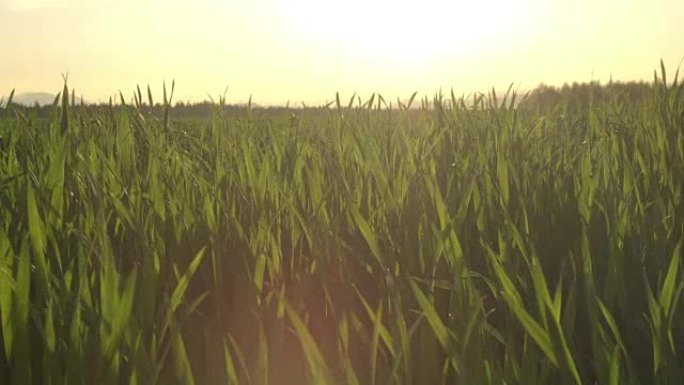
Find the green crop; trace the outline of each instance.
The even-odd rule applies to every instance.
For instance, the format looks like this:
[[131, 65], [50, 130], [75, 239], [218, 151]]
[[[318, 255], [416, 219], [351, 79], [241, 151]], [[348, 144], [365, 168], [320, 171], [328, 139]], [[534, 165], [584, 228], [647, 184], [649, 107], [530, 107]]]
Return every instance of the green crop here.
[[171, 104], [174, 84], [155, 107], [150, 86], [146, 104], [139, 86], [129, 104], [122, 93], [119, 105], [77, 106], [66, 84], [48, 113], [0, 101], [0, 383], [5, 384], [585, 384], [673, 384], [684, 378], [684, 326], [682, 248], [684, 237], [684, 85], [667, 80], [664, 67], [652, 82], [631, 93], [613, 85], [567, 89], [547, 100], [535, 94], [523, 99], [510, 88], [503, 98], [493, 92], [458, 98], [453, 93], [393, 104], [376, 94], [364, 101], [356, 94], [345, 104], [339, 95], [325, 107], [296, 109], [230, 109], [222, 95], [204, 118], [177, 117]]

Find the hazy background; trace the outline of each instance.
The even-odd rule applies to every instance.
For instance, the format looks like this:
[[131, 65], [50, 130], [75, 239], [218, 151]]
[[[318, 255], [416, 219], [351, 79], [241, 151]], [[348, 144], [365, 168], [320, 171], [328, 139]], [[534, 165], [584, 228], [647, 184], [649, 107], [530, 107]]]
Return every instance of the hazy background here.
[[414, 91], [430, 94], [441, 87], [462, 93], [494, 87], [505, 88], [513, 81], [520, 89], [532, 88], [540, 83], [553, 84], [577, 81], [650, 79], [661, 57], [673, 73], [684, 56], [684, 0], [571, 0], [555, 1], [529, 0], [448, 1], [292, 0], [200, 0], [192, 1], [169, 0], [0, 0], [0, 96], [16, 87], [18, 93], [39, 91], [56, 92], [62, 87], [61, 73], [69, 72], [69, 85], [90, 101], [104, 100], [120, 90], [130, 96], [136, 84], [150, 84], [158, 94], [163, 80], [176, 79], [176, 101], [200, 101], [221, 93], [229, 85], [228, 101], [243, 102], [253, 93], [255, 102], [266, 104], [305, 101], [316, 104], [332, 98], [337, 90], [345, 97], [356, 91], [365, 96], [377, 91], [389, 97], [407, 97]]

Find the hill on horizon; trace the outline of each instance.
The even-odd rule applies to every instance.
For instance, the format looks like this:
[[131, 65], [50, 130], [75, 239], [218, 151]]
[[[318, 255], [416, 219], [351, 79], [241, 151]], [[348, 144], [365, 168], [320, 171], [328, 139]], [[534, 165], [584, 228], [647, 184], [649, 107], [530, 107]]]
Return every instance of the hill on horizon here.
[[[28, 106], [32, 106], [37, 103], [42, 106], [48, 105], [52, 104], [56, 96], [56, 94], [45, 92], [25, 92], [23, 93], [15, 94], [11, 102], [18, 104]], [[8, 95], [3, 95], [2, 99], [6, 102]]]

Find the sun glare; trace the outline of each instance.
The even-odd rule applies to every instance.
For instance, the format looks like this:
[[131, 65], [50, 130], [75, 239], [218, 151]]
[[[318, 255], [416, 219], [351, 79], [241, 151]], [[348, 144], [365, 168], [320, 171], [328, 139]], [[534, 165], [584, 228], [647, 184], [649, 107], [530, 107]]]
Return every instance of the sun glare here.
[[474, 1], [434, 0], [412, 1], [378, 0], [370, 2], [366, 0], [327, 1], [315, 0], [289, 0], [283, 7], [291, 22], [310, 39], [317, 39], [327, 44], [334, 44], [362, 55], [377, 55], [391, 60], [412, 61], [428, 60], [440, 55], [456, 55], [475, 50], [489, 44], [501, 35], [521, 31], [534, 10], [530, 5], [531, 0], [494, 0]]

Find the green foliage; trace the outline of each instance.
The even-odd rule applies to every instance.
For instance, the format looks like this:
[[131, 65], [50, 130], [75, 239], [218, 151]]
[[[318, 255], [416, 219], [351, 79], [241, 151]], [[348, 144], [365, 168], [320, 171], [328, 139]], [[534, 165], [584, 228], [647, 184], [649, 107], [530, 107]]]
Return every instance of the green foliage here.
[[32, 110], [0, 101], [0, 383], [5, 384], [337, 384], [547, 384], [671, 384], [684, 378], [684, 325], [682, 251], [684, 235], [684, 86], [675, 79], [667, 83], [664, 66], [651, 85], [593, 85], [541, 90], [521, 100], [511, 87], [503, 97], [496, 93], [416, 99], [416, 93], [392, 110], [381, 95], [344, 99], [338, 94], [326, 107], [295, 110], [227, 107], [224, 94], [204, 117], [177, 117], [190, 107], [171, 107], [174, 82], [155, 107], [151, 88], [136, 88], [132, 103], [103, 106], [76, 106], [66, 85], [52, 107]]

